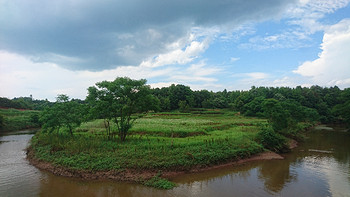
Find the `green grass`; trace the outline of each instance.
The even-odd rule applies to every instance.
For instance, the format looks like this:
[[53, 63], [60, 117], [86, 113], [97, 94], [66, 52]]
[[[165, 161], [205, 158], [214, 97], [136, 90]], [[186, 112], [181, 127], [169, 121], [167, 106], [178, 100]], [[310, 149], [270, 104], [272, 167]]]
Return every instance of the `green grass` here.
[[[166, 171], [189, 170], [193, 168], [204, 167], [248, 157], [263, 151], [264, 147], [257, 139], [261, 126], [267, 124], [266, 119], [249, 118], [238, 115], [232, 112], [221, 111], [216, 113], [153, 113], [137, 120], [130, 131], [126, 141], [122, 142], [117, 138], [113, 140], [108, 140], [106, 134], [103, 120], [96, 120], [84, 123], [75, 131], [74, 136], [64, 132], [50, 134], [38, 132], [31, 141], [31, 147], [34, 151], [36, 158], [75, 170], [89, 170], [93, 171], [120, 170], [128, 169], [158, 171]], [[157, 177], [143, 183], [159, 188], [169, 188], [171, 184]], [[114, 124], [112, 128], [116, 129]]]
[[38, 117], [39, 113], [39, 111], [30, 110], [26, 110], [8, 109], [0, 109], [0, 113], [4, 118], [4, 125], [0, 130], [1, 131], [14, 131], [31, 128], [37, 128], [41, 126], [35, 121], [34, 116]]
[[32, 141], [37, 157], [43, 160], [48, 161], [74, 169], [99, 170], [126, 169], [125, 168], [137, 169], [160, 170], [186, 170], [196, 166], [207, 166], [241, 158], [248, 157], [259, 152], [263, 151], [263, 147], [255, 140], [258, 132], [260, 124], [266, 124], [266, 120], [223, 114], [185, 114], [175, 114], [177, 113], [161, 114], [158, 113], [149, 115], [137, 120], [126, 141], [122, 143], [118, 139], [114, 140], [107, 140], [105, 133], [103, 120], [97, 120], [85, 123], [80, 126], [73, 137], [67, 134], [52, 134], [38, 133]]
[[176, 185], [176, 184], [168, 180], [161, 178], [159, 172], [158, 174], [150, 179], [143, 182], [144, 185], [160, 189], [171, 189], [175, 187]]

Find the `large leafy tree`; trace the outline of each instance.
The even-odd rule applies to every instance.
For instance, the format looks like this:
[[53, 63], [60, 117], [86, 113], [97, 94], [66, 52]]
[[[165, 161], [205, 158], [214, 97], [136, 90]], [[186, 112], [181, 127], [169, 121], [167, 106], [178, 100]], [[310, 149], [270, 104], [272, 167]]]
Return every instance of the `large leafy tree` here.
[[176, 85], [172, 84], [169, 88], [169, 94], [170, 106], [172, 110], [177, 109], [181, 106], [179, 106], [180, 101], [185, 101], [191, 108], [194, 104], [194, 98], [192, 90], [191, 91], [190, 87], [182, 85]]
[[289, 124], [291, 121], [290, 115], [289, 112], [284, 109], [279, 101], [275, 99], [267, 99], [262, 102], [264, 113], [265, 111], [265, 116], [267, 117], [269, 122], [272, 126], [275, 131], [280, 132], [288, 128]]
[[340, 98], [341, 103], [334, 106], [332, 110], [333, 114], [335, 114], [341, 120], [345, 123], [346, 123], [349, 128], [350, 128], [350, 88], [346, 88], [348, 89], [343, 89], [345, 90], [341, 93]]
[[42, 124], [43, 129], [48, 131], [51, 132], [55, 130], [56, 128], [58, 132], [60, 128], [65, 127], [66, 127], [71, 135], [73, 135], [73, 129], [79, 126], [81, 123], [83, 119], [82, 108], [81, 104], [73, 100], [70, 100], [68, 96], [63, 94], [60, 95], [58, 95], [57, 100], [53, 106], [49, 107], [48, 107], [41, 113], [40, 120]]
[[150, 87], [146, 83], [146, 79], [135, 80], [125, 77], [120, 77], [112, 81], [103, 81], [98, 83], [94, 86], [88, 88], [88, 95], [87, 100], [90, 104], [92, 113], [95, 117], [104, 118], [108, 123], [108, 128], [111, 134], [115, 132], [110, 130], [109, 121], [113, 121], [117, 126], [117, 132], [122, 142], [125, 141], [127, 134], [137, 117], [138, 116], [132, 116], [137, 113], [141, 113], [150, 110], [154, 110], [158, 108], [159, 102], [151, 93]]

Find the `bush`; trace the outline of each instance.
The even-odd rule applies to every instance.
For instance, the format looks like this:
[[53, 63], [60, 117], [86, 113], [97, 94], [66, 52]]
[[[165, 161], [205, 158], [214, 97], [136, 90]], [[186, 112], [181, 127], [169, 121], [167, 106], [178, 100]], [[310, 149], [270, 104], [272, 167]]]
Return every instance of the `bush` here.
[[259, 132], [257, 137], [259, 142], [264, 146], [264, 148], [268, 149], [275, 152], [285, 152], [289, 151], [289, 147], [287, 145], [287, 139], [283, 136], [275, 132], [271, 126], [265, 126], [267, 127], [262, 127], [262, 130]]
[[4, 125], [5, 120], [4, 116], [0, 114], [0, 130], [4, 127], [5, 123]]
[[159, 172], [157, 175], [150, 179], [144, 182], [144, 185], [151, 187], [157, 188], [160, 189], [171, 189], [175, 187], [176, 185], [176, 184], [172, 182], [165, 179], [161, 178]]

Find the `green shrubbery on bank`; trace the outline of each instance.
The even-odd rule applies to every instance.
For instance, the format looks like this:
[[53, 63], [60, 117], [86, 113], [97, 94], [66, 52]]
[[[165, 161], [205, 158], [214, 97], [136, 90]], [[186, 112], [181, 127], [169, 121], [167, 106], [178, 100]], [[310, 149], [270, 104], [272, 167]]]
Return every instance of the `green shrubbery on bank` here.
[[39, 111], [29, 110], [6, 109], [5, 109], [0, 109], [0, 132], [3, 131], [14, 131], [31, 128], [36, 128], [40, 127], [39, 118]]

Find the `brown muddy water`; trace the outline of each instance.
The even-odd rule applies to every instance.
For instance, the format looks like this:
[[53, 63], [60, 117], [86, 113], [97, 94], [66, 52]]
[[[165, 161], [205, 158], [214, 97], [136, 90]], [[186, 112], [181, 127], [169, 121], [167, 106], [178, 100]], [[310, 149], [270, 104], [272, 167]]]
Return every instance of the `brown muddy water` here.
[[207, 197], [218, 196], [222, 197], [229, 196], [342, 196], [350, 196], [350, 133], [338, 128], [333, 128], [321, 126], [309, 132], [307, 141], [288, 154], [284, 155], [285, 160], [257, 161], [231, 167], [193, 174], [187, 174], [171, 179], [179, 185], [171, 190], [161, 190], [150, 188], [137, 184], [124, 183], [109, 181], [83, 181], [76, 179], [56, 176], [37, 169], [28, 163], [25, 158], [25, 149], [33, 134], [27, 131], [0, 136], [0, 197], [25, 196], [48, 196], [53, 197], [88, 196], [119, 196], [123, 197], [140, 196], [194, 196]]

